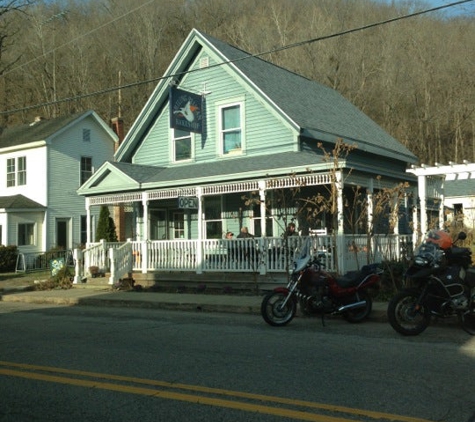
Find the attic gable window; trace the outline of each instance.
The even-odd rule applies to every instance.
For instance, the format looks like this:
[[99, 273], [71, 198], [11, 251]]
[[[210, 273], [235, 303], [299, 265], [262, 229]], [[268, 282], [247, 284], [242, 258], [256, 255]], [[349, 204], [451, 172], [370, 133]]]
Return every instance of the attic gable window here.
[[193, 158], [192, 135], [190, 132], [184, 131], [177, 129], [173, 129], [172, 132], [173, 142], [172, 140], [173, 148], [173, 161], [181, 161], [190, 160]]
[[83, 142], [90, 142], [91, 140], [91, 130], [89, 129], [84, 129], [82, 130]]
[[226, 105], [219, 108], [219, 114], [220, 146], [220, 154], [225, 155], [237, 153], [242, 153], [243, 149], [243, 105], [239, 102], [234, 104]]

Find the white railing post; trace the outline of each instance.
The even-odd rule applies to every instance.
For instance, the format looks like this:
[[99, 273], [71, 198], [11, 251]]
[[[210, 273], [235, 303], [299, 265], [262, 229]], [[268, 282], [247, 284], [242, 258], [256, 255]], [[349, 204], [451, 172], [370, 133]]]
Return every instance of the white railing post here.
[[73, 284], [77, 284], [81, 282], [84, 272], [83, 253], [81, 249], [74, 249], [73, 254], [74, 261], [75, 265], [75, 274], [73, 282]]
[[143, 274], [147, 273], [148, 265], [148, 261], [149, 251], [148, 249], [149, 243], [147, 240], [143, 240], [145, 241], [140, 242], [141, 248], [141, 250], [138, 256], [139, 256], [141, 260], [141, 264], [142, 272]]
[[118, 280], [117, 276], [116, 278], [117, 272], [117, 263], [116, 258], [117, 250], [113, 248], [109, 248], [110, 268], [110, 273], [109, 282], [108, 284], [112, 285], [116, 283]]

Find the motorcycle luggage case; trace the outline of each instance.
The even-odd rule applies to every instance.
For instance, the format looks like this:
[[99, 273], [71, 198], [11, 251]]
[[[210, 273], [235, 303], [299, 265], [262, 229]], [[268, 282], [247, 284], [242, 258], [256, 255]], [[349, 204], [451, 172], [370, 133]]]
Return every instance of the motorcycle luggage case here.
[[475, 267], [472, 267], [467, 270], [465, 278], [465, 284], [469, 286], [470, 288], [474, 288], [475, 286]]

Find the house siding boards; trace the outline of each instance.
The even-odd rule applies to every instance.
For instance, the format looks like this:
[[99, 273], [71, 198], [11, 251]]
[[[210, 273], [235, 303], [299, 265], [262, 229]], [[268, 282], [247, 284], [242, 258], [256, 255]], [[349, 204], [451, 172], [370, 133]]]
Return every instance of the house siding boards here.
[[[26, 190], [30, 199], [46, 206], [47, 176], [44, 164], [46, 159], [47, 151], [47, 147], [43, 146], [30, 149], [23, 149], [12, 152], [1, 154], [0, 161], [2, 164], [0, 167], [0, 196], [10, 196], [20, 194], [25, 194]], [[7, 187], [6, 174], [7, 160], [11, 158], [16, 159], [20, 157], [26, 157], [26, 185], [18, 185]]]
[[[0, 210], [7, 228], [3, 228], [3, 238], [8, 232], [8, 244], [18, 244], [18, 224], [26, 219], [35, 224], [35, 245], [20, 247], [21, 252], [38, 252], [48, 250], [55, 246], [58, 238], [57, 223], [59, 219], [66, 223], [67, 244], [61, 246], [69, 248], [77, 246], [81, 241], [81, 217], [86, 215], [85, 199], [76, 194], [80, 184], [80, 156], [91, 156], [93, 169], [97, 169], [107, 160], [112, 159], [117, 136], [92, 110], [69, 116], [64, 116], [49, 120], [39, 120], [32, 124], [9, 128], [0, 133], [0, 161], [1, 165], [0, 180], [0, 200], [19, 193], [29, 200], [37, 202], [40, 209], [27, 213], [15, 206]], [[6, 187], [6, 158], [26, 156], [26, 185]], [[83, 129], [88, 131], [90, 142], [83, 142]], [[92, 219], [100, 213], [98, 208], [91, 211]]]
[[[56, 246], [57, 224], [58, 219], [68, 222], [69, 236], [68, 248], [81, 244], [80, 233], [81, 216], [86, 215], [84, 199], [77, 195], [77, 190], [80, 186], [80, 175], [81, 157], [91, 157], [93, 171], [98, 169], [102, 164], [113, 156], [114, 150], [114, 144], [101, 127], [92, 117], [86, 117], [77, 124], [64, 131], [54, 138], [50, 146], [48, 159], [49, 179], [48, 202], [49, 206], [48, 215], [47, 234], [48, 244]], [[89, 131], [89, 141], [83, 141], [83, 130]], [[94, 209], [90, 215], [94, 218], [98, 218], [100, 209]], [[70, 176], [65, 178], [66, 173]]]
[[[297, 132], [293, 130], [267, 106], [259, 98], [256, 92], [252, 90], [246, 82], [232, 76], [222, 67], [212, 67], [200, 72], [191, 73], [183, 79], [181, 89], [188, 90], [195, 93], [202, 91], [206, 83], [206, 91], [210, 92], [205, 98], [205, 134], [192, 134], [194, 149], [194, 162], [205, 162], [229, 158], [228, 156], [223, 157], [219, 150], [219, 120], [220, 106], [239, 102], [244, 108], [244, 130], [243, 137], [245, 141], [243, 154], [252, 155], [259, 155], [266, 154], [270, 151], [275, 152], [293, 151], [297, 149], [296, 145]], [[172, 161], [172, 132], [169, 127], [169, 113], [168, 100], [162, 104], [162, 108], [157, 119], [132, 158], [132, 163], [148, 165], [180, 165], [184, 163]], [[209, 57], [206, 51], [197, 57], [194, 69], [203, 57]]]

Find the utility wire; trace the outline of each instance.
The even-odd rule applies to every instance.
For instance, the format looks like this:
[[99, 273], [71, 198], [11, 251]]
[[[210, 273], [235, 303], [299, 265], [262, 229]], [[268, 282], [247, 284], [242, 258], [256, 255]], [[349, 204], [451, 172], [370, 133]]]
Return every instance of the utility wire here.
[[[226, 61], [208, 66], [207, 69], [234, 63], [246, 59], [259, 57], [281, 51], [302, 46], [329, 39], [365, 30], [421, 15], [471, 2], [475, 0], [461, 0], [459, 1], [436, 7], [412, 13], [381, 21], [355, 28], [342, 31], [328, 35], [302, 41], [275, 48], [262, 52], [254, 54], [250, 54], [238, 59]], [[63, 103], [67, 102], [71, 102], [120, 90], [139, 86], [160, 81], [166, 79], [178, 78], [186, 74], [206, 70], [198, 68], [182, 72], [176, 73], [141, 81], [139, 81], [124, 85], [112, 87], [90, 93], [39, 104], [0, 112], [0, 115], [7, 115], [29, 110]]]

